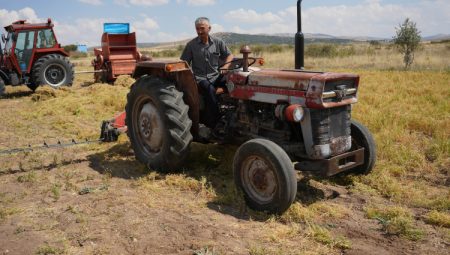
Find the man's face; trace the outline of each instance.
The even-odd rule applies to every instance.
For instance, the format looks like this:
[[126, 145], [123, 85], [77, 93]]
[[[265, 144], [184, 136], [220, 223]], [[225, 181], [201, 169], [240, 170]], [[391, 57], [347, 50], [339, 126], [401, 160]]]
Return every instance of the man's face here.
[[201, 23], [196, 25], [196, 29], [197, 35], [201, 38], [207, 38], [209, 34], [209, 32], [211, 28], [209, 24], [205, 22], [203, 22]]

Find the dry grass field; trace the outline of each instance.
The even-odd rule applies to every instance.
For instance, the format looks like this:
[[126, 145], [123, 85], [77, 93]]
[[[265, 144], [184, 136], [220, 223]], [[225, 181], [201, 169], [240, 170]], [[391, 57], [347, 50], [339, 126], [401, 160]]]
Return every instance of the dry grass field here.
[[[186, 166], [176, 172], [164, 174], [149, 170], [135, 160], [126, 136], [122, 135], [117, 143], [84, 145], [62, 149], [44, 150], [0, 156], [0, 254], [300, 254], [450, 254], [450, 44], [424, 44], [410, 72], [402, 70], [402, 57], [387, 45], [373, 46], [366, 44], [338, 47], [353, 47], [352, 54], [345, 56], [306, 58], [307, 69], [358, 73], [361, 77], [359, 101], [353, 108], [353, 117], [363, 123], [373, 132], [378, 148], [378, 160], [374, 171], [366, 176], [341, 176], [330, 179], [312, 178], [299, 174], [297, 199], [291, 208], [281, 217], [250, 211], [234, 187], [231, 166], [235, 146], [193, 144]], [[108, 119], [124, 109], [127, 94], [133, 79], [122, 76], [114, 85], [96, 84], [90, 75], [78, 75], [73, 87], [54, 90], [43, 86], [33, 94], [25, 87], [7, 87], [7, 96], [0, 100], [1, 123], [0, 128], [0, 149], [40, 144], [44, 141], [55, 143], [58, 138], [68, 139], [98, 138], [101, 120]], [[292, 51], [285, 50], [281, 52], [260, 53], [266, 60], [266, 68], [291, 68], [293, 61]], [[73, 59], [77, 70], [89, 70], [89, 59]]]

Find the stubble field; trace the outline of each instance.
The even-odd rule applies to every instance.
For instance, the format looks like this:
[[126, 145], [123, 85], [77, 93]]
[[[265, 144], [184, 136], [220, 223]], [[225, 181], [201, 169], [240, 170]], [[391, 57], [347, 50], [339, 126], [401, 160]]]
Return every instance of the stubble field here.
[[[122, 135], [117, 143], [86, 145], [61, 149], [45, 150], [0, 156], [0, 253], [5, 254], [307, 254], [450, 254], [450, 44], [426, 44], [416, 57], [416, 63], [410, 71], [402, 71], [401, 56], [388, 46], [355, 45], [351, 54], [338, 54], [334, 57], [306, 57], [307, 69], [360, 73], [361, 78], [358, 104], [353, 106], [353, 118], [365, 124], [373, 133], [378, 147], [378, 160], [374, 171], [366, 176], [343, 176], [330, 179], [314, 178], [298, 175], [298, 194], [295, 203], [284, 215], [274, 216], [249, 210], [234, 187], [231, 164], [236, 146], [192, 144], [192, 151], [184, 167], [168, 175], [149, 170], [135, 160], [126, 135]], [[56, 142], [58, 138], [67, 141], [71, 139], [97, 138], [102, 120], [109, 119], [124, 108], [129, 87], [134, 81], [128, 77], [120, 77], [114, 86], [94, 83], [90, 75], [78, 75], [72, 88], [55, 90], [41, 86], [33, 95], [26, 87], [7, 87], [7, 96], [0, 100], [0, 149]], [[261, 52], [267, 63], [266, 68], [289, 68], [293, 62], [292, 52], [285, 49], [278, 52]], [[73, 59], [77, 70], [89, 70], [89, 59]]]

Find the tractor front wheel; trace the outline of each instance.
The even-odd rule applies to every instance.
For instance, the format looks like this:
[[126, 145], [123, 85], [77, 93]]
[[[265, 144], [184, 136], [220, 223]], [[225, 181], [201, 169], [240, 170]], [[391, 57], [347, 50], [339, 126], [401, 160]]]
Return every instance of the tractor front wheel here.
[[139, 79], [133, 84], [127, 97], [126, 114], [126, 124], [128, 128], [128, 135], [136, 157], [141, 162], [147, 165], [149, 168], [165, 172], [179, 168], [188, 154], [190, 145], [193, 139], [190, 131], [192, 123], [188, 115], [189, 108], [183, 100], [183, 93], [177, 90], [173, 84], [165, 80], [153, 77], [146, 76]]
[[272, 213], [281, 214], [286, 211], [295, 200], [297, 189], [297, 180], [293, 165], [289, 157], [283, 149], [272, 141], [261, 139], [253, 139], [241, 145], [234, 156], [233, 167], [235, 181], [238, 188], [242, 190], [248, 206], [252, 209]]
[[73, 82], [74, 74], [74, 70], [73, 65], [69, 62], [68, 58], [58, 54], [50, 54], [42, 57], [37, 60], [33, 66], [32, 73], [32, 84], [34, 84], [31, 89], [36, 88], [40, 85], [49, 85], [54, 88], [57, 88], [63, 85], [71, 86]]
[[372, 135], [370, 131], [365, 126], [358, 122], [354, 120], [351, 121], [351, 125], [352, 147], [355, 149], [363, 147], [364, 149], [364, 164], [357, 167], [353, 169], [352, 173], [363, 174], [369, 174], [372, 170], [375, 164], [376, 158], [376, 145]]

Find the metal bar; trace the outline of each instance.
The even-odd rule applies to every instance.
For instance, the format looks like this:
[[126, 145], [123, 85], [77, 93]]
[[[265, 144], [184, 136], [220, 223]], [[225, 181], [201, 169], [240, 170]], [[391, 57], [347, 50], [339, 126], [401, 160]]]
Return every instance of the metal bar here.
[[96, 73], [100, 73], [107, 72], [107, 70], [97, 70], [93, 71], [78, 71], [73, 74], [85, 74]]
[[79, 141], [81, 142], [74, 140], [76, 139], [72, 139], [71, 142], [67, 143], [62, 143], [62, 142], [58, 140], [59, 141], [55, 144], [48, 144], [44, 141], [43, 145], [34, 146], [28, 145], [28, 147], [16, 148], [5, 150], [0, 151], [0, 156], [2, 155], [6, 155], [18, 153], [23, 152], [31, 152], [35, 150], [48, 149], [59, 148], [63, 148], [78, 145], [83, 145], [97, 143], [103, 142], [103, 140], [101, 139], [91, 140]]
[[[332, 98], [337, 96], [337, 95], [335, 91], [330, 91], [328, 92], [323, 92], [322, 98], [326, 99], [327, 98]], [[346, 91], [346, 95], [350, 95], [355, 94], [357, 90], [355, 89], [357, 88], [351, 88], [346, 90], [344, 91]]]

